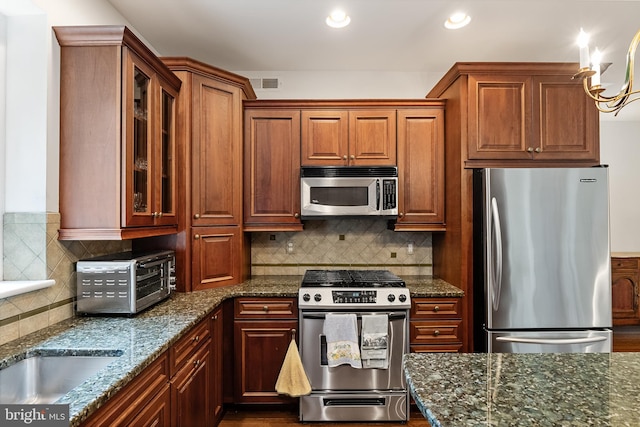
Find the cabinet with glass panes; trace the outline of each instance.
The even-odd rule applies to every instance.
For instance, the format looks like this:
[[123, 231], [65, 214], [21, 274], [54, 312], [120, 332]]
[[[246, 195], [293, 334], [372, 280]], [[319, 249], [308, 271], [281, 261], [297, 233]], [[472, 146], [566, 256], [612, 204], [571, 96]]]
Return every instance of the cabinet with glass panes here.
[[60, 239], [79, 240], [87, 239], [102, 240], [137, 238], [176, 233], [177, 228], [176, 205], [176, 102], [181, 81], [125, 26], [84, 26], [80, 27], [55, 27], [54, 31], [61, 47], [61, 119], [60, 206], [61, 220]]

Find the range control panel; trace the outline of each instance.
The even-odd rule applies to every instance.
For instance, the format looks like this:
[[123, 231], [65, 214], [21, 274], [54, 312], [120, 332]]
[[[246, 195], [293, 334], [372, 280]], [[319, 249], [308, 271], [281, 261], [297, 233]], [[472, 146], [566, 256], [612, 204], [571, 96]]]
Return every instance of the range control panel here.
[[300, 289], [299, 294], [299, 307], [316, 307], [320, 308], [337, 307], [363, 307], [365, 306], [406, 308], [410, 307], [410, 294], [408, 288], [395, 288], [391, 287], [387, 288], [371, 289], [344, 289], [317, 288], [310, 287]]

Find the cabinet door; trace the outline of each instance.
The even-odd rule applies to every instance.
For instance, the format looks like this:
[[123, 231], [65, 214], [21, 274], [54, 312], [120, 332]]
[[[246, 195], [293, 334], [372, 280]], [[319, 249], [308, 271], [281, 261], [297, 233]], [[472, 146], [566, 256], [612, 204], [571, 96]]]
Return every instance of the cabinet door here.
[[348, 119], [348, 112], [345, 110], [332, 111], [321, 110], [317, 111], [301, 111], [301, 128], [302, 132], [301, 137], [302, 165], [331, 165], [344, 166], [348, 165], [348, 156], [349, 152], [348, 143], [349, 135], [348, 128], [349, 124]]
[[358, 110], [356, 111], [349, 111], [349, 152], [348, 157], [349, 165], [357, 165], [361, 166], [376, 165], [396, 165], [396, 110]]
[[532, 131], [532, 110], [531, 78], [527, 76], [491, 75], [469, 75], [468, 82], [469, 91], [468, 128], [468, 159], [516, 159], [527, 160], [531, 159], [534, 143], [531, 139]]
[[224, 84], [209, 78], [194, 74], [192, 97], [193, 110], [192, 141], [192, 225], [239, 225], [242, 220], [242, 130], [240, 121], [241, 103], [240, 88]]
[[240, 283], [242, 279], [241, 255], [243, 248], [243, 236], [239, 226], [231, 226], [229, 227], [192, 227], [192, 289], [198, 290]]
[[248, 231], [261, 231], [280, 230], [299, 231], [303, 229], [300, 217], [300, 112], [291, 110], [281, 111], [245, 110], [245, 164], [244, 168], [245, 178], [244, 228]]
[[223, 393], [223, 379], [224, 375], [223, 364], [223, 356], [224, 352], [223, 345], [223, 335], [224, 331], [223, 322], [223, 310], [221, 305], [211, 314], [211, 330], [212, 334], [211, 347], [211, 358], [210, 356], [212, 370], [211, 389], [211, 406], [212, 416], [211, 425], [216, 425], [222, 417], [223, 413], [224, 394]]
[[84, 422], [82, 427], [110, 427], [134, 425], [131, 420], [139, 419], [141, 421], [157, 418], [166, 422], [167, 408], [164, 394], [169, 380], [169, 359], [166, 352], [141, 372], [124, 388], [118, 392]]
[[640, 312], [638, 304], [640, 280], [640, 271], [638, 267], [639, 262], [638, 258], [628, 257], [614, 257], [611, 262], [612, 288], [612, 313], [614, 325], [627, 325], [640, 324]]
[[210, 343], [206, 342], [201, 348], [191, 359], [189, 363], [180, 370], [173, 378], [171, 382], [171, 402], [172, 426], [181, 427], [202, 427], [210, 425], [211, 407], [211, 365], [209, 357]]
[[432, 230], [437, 228], [433, 225], [440, 225], [439, 229], [443, 229], [444, 221], [444, 109], [426, 109], [424, 110], [398, 110], [398, 145], [397, 150], [398, 154], [399, 216], [395, 226], [395, 230]]
[[599, 160], [599, 120], [598, 111], [593, 102], [586, 94], [581, 80], [572, 80], [570, 75], [534, 76], [533, 83], [534, 90], [533, 105], [533, 140], [538, 143], [534, 149], [534, 159], [539, 160], [593, 160], [596, 164]]
[[175, 191], [176, 193], [175, 166], [176, 151], [175, 124], [176, 119], [175, 104], [177, 92], [161, 81], [150, 67], [128, 50], [125, 56], [124, 93], [125, 150], [124, 205], [123, 215], [126, 226], [177, 225]]
[[156, 156], [154, 160], [155, 169], [153, 207], [154, 225], [166, 225], [177, 224], [176, 210], [177, 204], [177, 185], [176, 162], [177, 155], [176, 122], [176, 106], [177, 92], [160, 82], [156, 114], [159, 120], [157, 128], [158, 135], [155, 140], [154, 151]]
[[162, 390], [156, 395], [152, 401], [148, 403], [145, 407], [131, 422], [126, 425], [129, 427], [171, 427], [170, 388], [168, 383], [164, 385]]
[[234, 324], [235, 352], [235, 403], [291, 403], [295, 401], [291, 398], [279, 395], [275, 390], [275, 384], [294, 332], [298, 327], [298, 322], [293, 320], [285, 321], [240, 321], [236, 320]]
[[153, 70], [132, 52], [125, 50], [123, 84], [124, 100], [123, 124], [125, 132], [125, 153], [124, 200], [123, 223], [127, 226], [153, 225], [153, 170], [155, 158], [152, 143], [154, 139], [154, 130], [152, 118], [157, 99], [153, 96], [154, 92]]

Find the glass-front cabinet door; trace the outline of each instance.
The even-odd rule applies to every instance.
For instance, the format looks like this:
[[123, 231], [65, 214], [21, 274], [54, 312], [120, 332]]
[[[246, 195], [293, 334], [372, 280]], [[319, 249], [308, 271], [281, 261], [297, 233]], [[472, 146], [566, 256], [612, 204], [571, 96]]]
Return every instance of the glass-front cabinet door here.
[[132, 144], [134, 161], [132, 183], [133, 187], [132, 191], [133, 215], [138, 216], [143, 215], [147, 217], [151, 206], [151, 193], [150, 188], [151, 180], [149, 175], [150, 159], [151, 152], [150, 145], [152, 133], [151, 122], [149, 118], [151, 104], [150, 101], [150, 78], [146, 74], [136, 67], [134, 67], [133, 90], [134, 95], [133, 120], [133, 139]]
[[124, 218], [124, 225], [128, 227], [135, 226], [172, 225], [177, 223], [176, 213], [175, 129], [176, 115], [175, 106], [177, 92], [163, 85], [159, 78], [147, 64], [129, 51], [125, 56], [124, 91], [124, 103], [126, 107], [123, 116], [125, 131], [125, 177], [123, 182]]
[[161, 85], [159, 106], [160, 110], [158, 117], [160, 117], [158, 141], [160, 145], [157, 151], [158, 157], [157, 162], [159, 175], [157, 179], [156, 197], [157, 201], [156, 208], [156, 223], [165, 224], [171, 224], [176, 223], [176, 181], [175, 160], [176, 154], [175, 131], [176, 114], [175, 107], [176, 93]]

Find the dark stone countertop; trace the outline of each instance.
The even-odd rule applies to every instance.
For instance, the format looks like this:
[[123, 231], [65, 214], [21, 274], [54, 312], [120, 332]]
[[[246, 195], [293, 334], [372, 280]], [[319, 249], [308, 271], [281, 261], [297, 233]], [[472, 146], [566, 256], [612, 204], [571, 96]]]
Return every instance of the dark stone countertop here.
[[404, 369], [412, 396], [420, 410], [432, 426], [599, 426], [640, 426], [640, 353], [582, 354], [457, 354], [413, 353], [404, 356]]
[[[165, 351], [194, 325], [226, 299], [245, 296], [282, 297], [297, 297], [301, 276], [258, 276], [238, 285], [186, 293], [173, 293], [169, 299], [133, 317], [117, 317], [77, 316], [0, 346], [0, 370], [30, 355], [49, 354], [103, 355], [121, 353], [117, 360], [73, 390], [56, 402], [70, 404], [70, 427], [77, 426]], [[413, 276], [405, 279], [413, 297], [434, 297], [439, 296], [462, 297], [462, 291], [444, 281], [427, 276]]]

